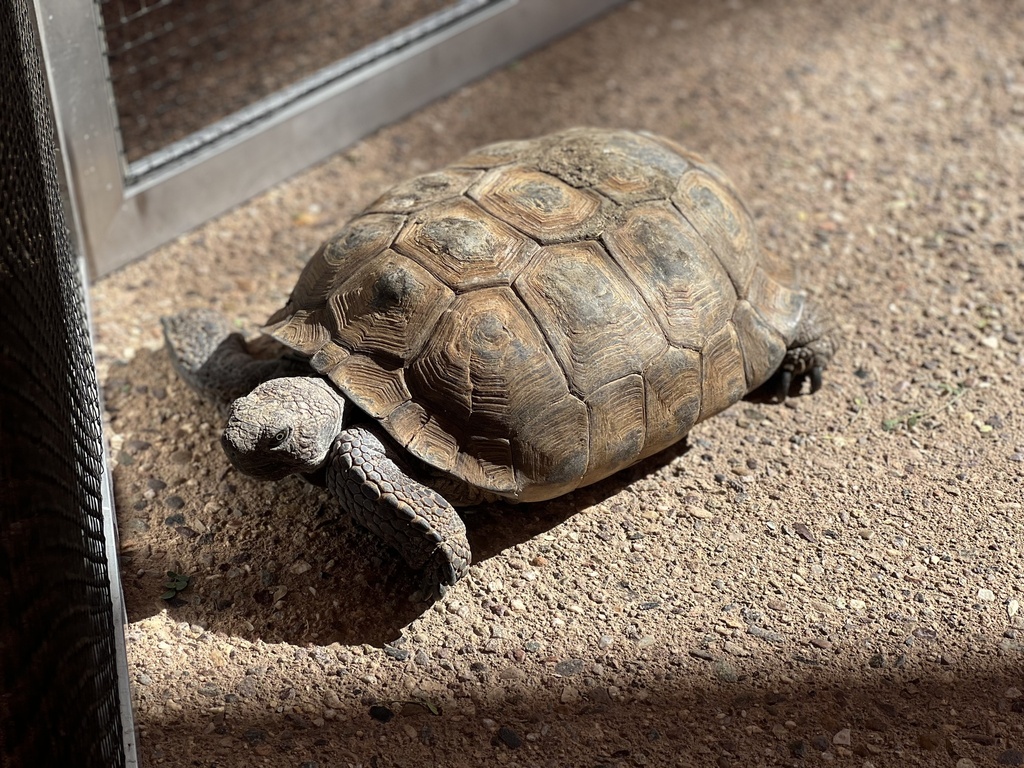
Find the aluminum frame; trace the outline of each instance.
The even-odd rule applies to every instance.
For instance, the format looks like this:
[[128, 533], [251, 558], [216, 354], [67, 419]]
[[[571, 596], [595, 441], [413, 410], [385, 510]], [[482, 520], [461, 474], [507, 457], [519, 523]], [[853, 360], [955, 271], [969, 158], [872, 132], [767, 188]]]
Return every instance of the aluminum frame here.
[[465, 15], [448, 21], [429, 16], [424, 21], [426, 34], [412, 37], [415, 25], [381, 41], [378, 55], [356, 54], [171, 146], [129, 165], [123, 159], [96, 0], [35, 0], [65, 166], [70, 183], [74, 224], [87, 255], [91, 277], [97, 278], [347, 146], [363, 136], [618, 5], [623, 0], [498, 0], [473, 6]]

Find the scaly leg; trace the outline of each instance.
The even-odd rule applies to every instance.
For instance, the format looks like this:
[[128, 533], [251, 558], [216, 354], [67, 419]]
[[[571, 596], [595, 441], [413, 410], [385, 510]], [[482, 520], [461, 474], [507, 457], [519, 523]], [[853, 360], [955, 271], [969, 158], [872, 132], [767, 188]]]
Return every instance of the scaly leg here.
[[790, 344], [772, 386], [776, 400], [781, 402], [789, 396], [792, 385], [810, 376], [810, 393], [816, 392], [822, 386], [822, 373], [835, 352], [839, 341], [838, 332], [834, 325], [814, 303], [808, 302], [802, 315], [793, 340]]
[[412, 478], [400, 465], [397, 456], [370, 427], [357, 426], [343, 431], [334, 444], [327, 471], [327, 485], [358, 523], [372, 532], [401, 554], [411, 568], [422, 571], [428, 589], [442, 594], [467, 573], [472, 558], [464, 523], [450, 503], [438, 493]]
[[281, 346], [274, 357], [262, 358], [255, 356], [241, 334], [233, 330], [227, 319], [218, 312], [208, 309], [192, 309], [162, 319], [166, 346], [174, 366], [182, 378], [195, 390], [209, 399], [224, 404], [247, 394], [261, 382], [284, 376], [309, 374], [310, 369], [305, 361], [288, 356], [290, 352]]

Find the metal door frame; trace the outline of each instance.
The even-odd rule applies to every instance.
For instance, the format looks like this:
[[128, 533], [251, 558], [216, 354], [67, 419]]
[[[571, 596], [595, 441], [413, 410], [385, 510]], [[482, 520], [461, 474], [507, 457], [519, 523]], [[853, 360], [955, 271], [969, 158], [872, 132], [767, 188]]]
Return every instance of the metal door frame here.
[[75, 226], [94, 278], [115, 270], [131, 260], [347, 146], [359, 138], [612, 8], [623, 0], [464, 0], [449, 11], [442, 11], [211, 126], [130, 165], [123, 160], [97, 0], [35, 0], [65, 166], [70, 183]]

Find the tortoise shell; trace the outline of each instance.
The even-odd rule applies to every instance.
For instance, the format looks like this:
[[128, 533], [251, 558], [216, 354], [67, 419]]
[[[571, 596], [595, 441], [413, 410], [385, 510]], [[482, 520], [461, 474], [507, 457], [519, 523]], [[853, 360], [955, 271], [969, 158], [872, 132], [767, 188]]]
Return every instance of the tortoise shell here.
[[275, 339], [309, 357], [311, 364], [413, 456], [472, 485], [501, 496], [526, 501], [548, 499], [603, 478], [680, 440], [696, 423], [730, 406], [777, 371], [806, 302], [786, 263], [766, 260], [759, 250], [751, 217], [724, 174], [698, 157], [661, 137], [619, 130], [574, 129], [531, 140], [498, 143], [479, 149], [444, 169], [412, 179], [388, 191], [319, 248], [302, 273], [287, 305], [270, 318], [266, 329]]

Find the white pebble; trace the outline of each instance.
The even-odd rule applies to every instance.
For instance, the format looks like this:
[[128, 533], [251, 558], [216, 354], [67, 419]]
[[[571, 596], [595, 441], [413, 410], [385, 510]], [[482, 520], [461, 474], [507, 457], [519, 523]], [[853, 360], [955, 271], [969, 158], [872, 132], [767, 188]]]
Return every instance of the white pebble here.
[[832, 743], [838, 746], [851, 746], [851, 729], [845, 728], [839, 731], [833, 736]]

